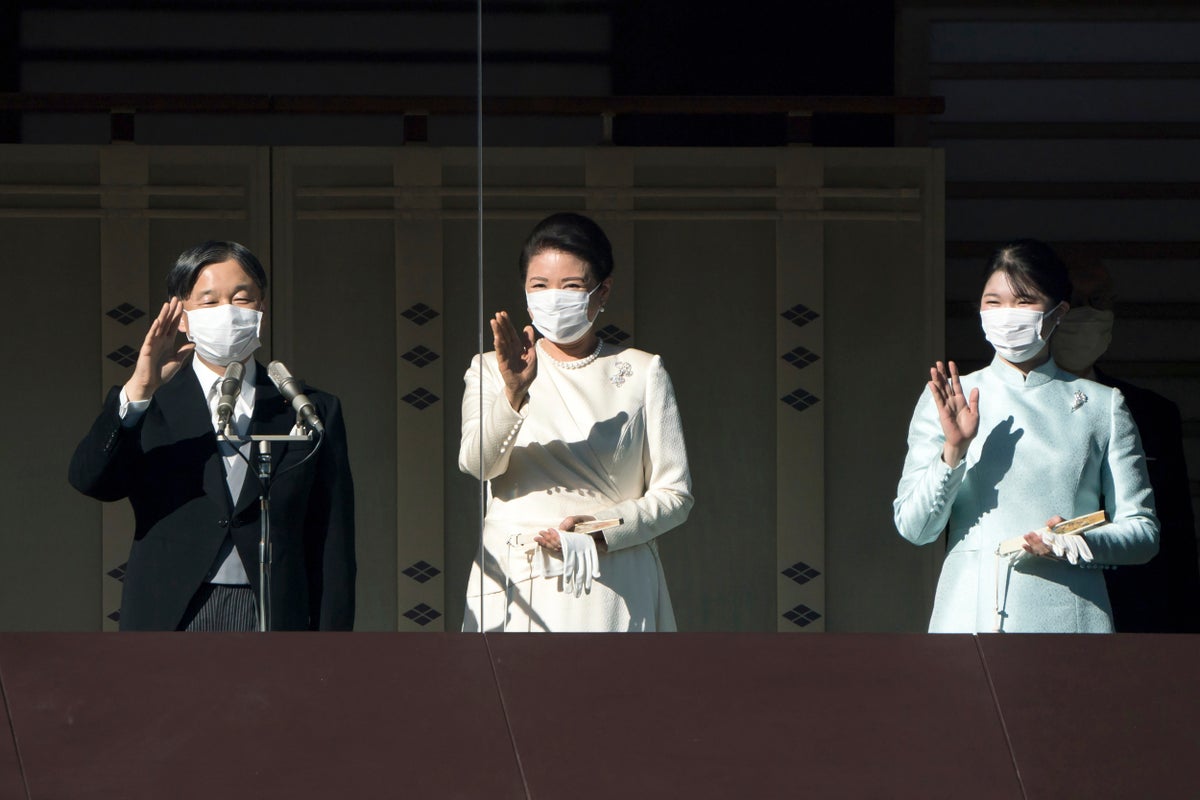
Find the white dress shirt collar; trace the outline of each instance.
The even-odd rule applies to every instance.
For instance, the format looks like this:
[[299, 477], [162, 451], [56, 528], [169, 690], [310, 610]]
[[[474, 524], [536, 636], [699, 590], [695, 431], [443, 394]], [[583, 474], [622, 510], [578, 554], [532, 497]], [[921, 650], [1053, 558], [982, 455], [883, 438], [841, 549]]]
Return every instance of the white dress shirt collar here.
[[[226, 480], [232, 502], [236, 506], [242, 491], [251, 450], [250, 441], [242, 441], [239, 445], [240, 455], [231, 442], [219, 441], [218, 446], [224, 462]], [[255, 400], [256, 363], [252, 357], [246, 362], [241, 389], [236, 402], [232, 423], [237, 435], [243, 437], [248, 436]], [[236, 548], [233, 548], [210, 579], [209, 583], [232, 585], [245, 585], [249, 583], [245, 567]], [[206, 401], [213, 416], [212, 424], [216, 429], [215, 408], [218, 402], [219, 384], [224, 375], [213, 370], [193, 356], [192, 363], [194, 372], [206, 397]]]
[[[248, 420], [252, 418], [256, 391], [256, 376], [257, 368], [255, 360], [251, 358], [246, 361], [241, 389], [236, 403], [235, 418], [244, 416]], [[213, 395], [213, 389], [224, 376], [223, 372], [219, 373], [211, 369], [193, 354], [192, 363], [193, 370], [205, 395], [207, 401], [212, 408], [216, 401]], [[245, 430], [239, 430], [240, 434], [245, 434]]]

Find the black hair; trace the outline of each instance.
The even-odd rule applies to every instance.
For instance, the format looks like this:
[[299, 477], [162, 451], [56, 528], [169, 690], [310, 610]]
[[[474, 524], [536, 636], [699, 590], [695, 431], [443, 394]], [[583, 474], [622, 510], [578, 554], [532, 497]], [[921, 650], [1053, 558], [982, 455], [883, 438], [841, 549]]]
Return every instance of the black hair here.
[[576, 213], [562, 212], [547, 217], [537, 224], [526, 240], [519, 258], [520, 275], [525, 279], [530, 261], [543, 251], [554, 250], [570, 253], [588, 265], [598, 285], [610, 276], [613, 270], [613, 258], [611, 244], [600, 226], [588, 217]]
[[265, 298], [267, 283], [267, 275], [257, 257], [246, 247], [236, 242], [211, 240], [199, 244], [181, 253], [168, 273], [166, 279], [167, 297], [185, 298], [191, 293], [202, 269], [211, 264], [232, 260], [237, 262], [251, 279]]
[[1006, 276], [1017, 297], [1029, 299], [1036, 295], [1042, 295], [1050, 299], [1053, 307], [1071, 300], [1072, 288], [1068, 271], [1064, 263], [1049, 245], [1037, 239], [1025, 238], [1011, 241], [1001, 245], [994, 250], [987, 263], [983, 276], [985, 284], [994, 272], [1003, 272]]

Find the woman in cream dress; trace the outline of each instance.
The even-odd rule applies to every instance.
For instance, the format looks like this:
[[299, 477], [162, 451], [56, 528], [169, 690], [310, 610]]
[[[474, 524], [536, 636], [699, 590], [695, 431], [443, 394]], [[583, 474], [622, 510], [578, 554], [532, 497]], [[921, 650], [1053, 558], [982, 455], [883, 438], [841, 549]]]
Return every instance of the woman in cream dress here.
[[[465, 472], [490, 483], [482, 536], [483, 565], [477, 557], [468, 583], [464, 631], [672, 631], [675, 621], [656, 544], [657, 537], [685, 521], [693, 502], [685, 446], [671, 382], [658, 355], [601, 342], [591, 327], [611, 293], [612, 249], [599, 226], [584, 216], [563, 213], [543, 219], [528, 238], [519, 260], [533, 326], [518, 331], [504, 310], [491, 320], [495, 351], [476, 356], [466, 374], [459, 467]], [[575, 526], [593, 520], [621, 521], [595, 533], [574, 533]], [[543, 335], [535, 342], [534, 327]]]
[[[947, 529], [947, 554], [940, 575], [929, 630], [933, 632], [1112, 632], [1112, 617], [1101, 566], [1144, 563], [1158, 551], [1158, 525], [1138, 432], [1119, 391], [1060, 370], [1051, 358], [1047, 341], [1069, 306], [1070, 284], [1064, 265], [1046, 244], [1021, 239], [999, 248], [990, 261], [980, 307], [984, 332], [997, 353], [990, 366], [960, 378], [955, 363], [937, 363], [910, 422], [908, 454], [894, 504], [894, 519], [900, 534], [917, 545], [929, 544]], [[1110, 523], [1078, 535], [1040, 534], [1033, 530], [1104, 509]], [[1000, 542], [1024, 535], [1015, 556], [997, 554]]]

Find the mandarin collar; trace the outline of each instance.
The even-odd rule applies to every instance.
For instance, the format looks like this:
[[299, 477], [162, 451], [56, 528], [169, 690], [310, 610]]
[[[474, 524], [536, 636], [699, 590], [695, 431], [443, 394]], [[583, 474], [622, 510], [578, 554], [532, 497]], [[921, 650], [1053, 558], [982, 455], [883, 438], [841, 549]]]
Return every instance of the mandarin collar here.
[[988, 368], [1006, 384], [1026, 388], [1034, 388], [1045, 384], [1055, 379], [1059, 369], [1052, 357], [1025, 375], [1015, 367], [1003, 361], [997, 354]]

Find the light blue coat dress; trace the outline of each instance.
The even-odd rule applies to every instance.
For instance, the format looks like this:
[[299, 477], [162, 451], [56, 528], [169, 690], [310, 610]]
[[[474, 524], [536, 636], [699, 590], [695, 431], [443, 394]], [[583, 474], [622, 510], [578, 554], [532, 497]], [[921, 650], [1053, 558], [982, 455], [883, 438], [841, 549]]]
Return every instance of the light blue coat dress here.
[[[1112, 632], [1112, 617], [1101, 566], [1144, 563], [1157, 553], [1159, 528], [1138, 431], [1118, 390], [1068, 374], [1049, 360], [1026, 376], [997, 357], [989, 366], [961, 378], [964, 395], [979, 388], [980, 428], [962, 463], [952, 468], [941, 461], [944, 437], [935, 404], [927, 388], [917, 404], [909, 429], [908, 452], [894, 505], [894, 520], [900, 535], [917, 545], [933, 543], [944, 529], [948, 531], [947, 547], [929, 628], [930, 632]], [[998, 557], [995, 552], [999, 542], [1042, 527], [1055, 514], [1067, 519], [1104, 509], [1112, 523], [1083, 534], [1096, 560], [1086, 565], [1032, 556]]]

